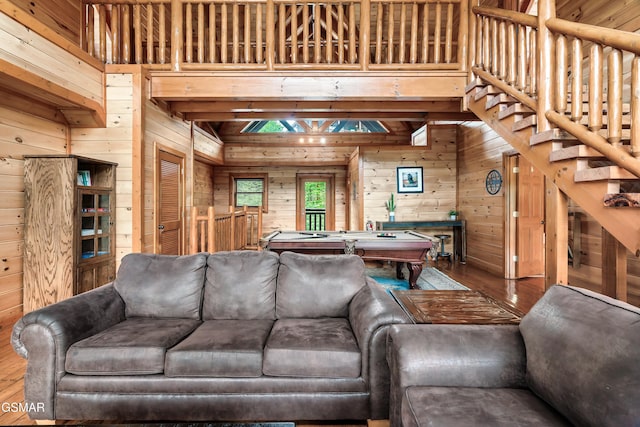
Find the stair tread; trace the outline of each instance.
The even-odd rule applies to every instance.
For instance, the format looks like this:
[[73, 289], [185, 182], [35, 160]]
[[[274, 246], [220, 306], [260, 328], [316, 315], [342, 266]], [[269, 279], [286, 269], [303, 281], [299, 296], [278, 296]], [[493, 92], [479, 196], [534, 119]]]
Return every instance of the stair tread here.
[[501, 93], [486, 102], [486, 107], [484, 107], [488, 110], [498, 105], [510, 104], [514, 104], [518, 102], [516, 99], [511, 96], [504, 93]]
[[522, 119], [514, 121], [512, 128], [513, 131], [516, 132], [523, 130], [523, 129], [535, 127], [537, 126], [537, 116], [535, 115], [530, 115]]
[[490, 85], [488, 85], [476, 91], [475, 96], [475, 100], [477, 101], [489, 95], [494, 95], [502, 93], [499, 89], [494, 86]]
[[604, 156], [598, 151], [586, 145], [581, 144], [554, 150], [550, 154], [550, 162], [572, 159], [589, 158], [604, 158]]
[[577, 182], [597, 181], [608, 180], [636, 180], [640, 178], [623, 168], [616, 166], [603, 166], [605, 167], [589, 168], [575, 171], [574, 180]]
[[513, 115], [521, 115], [526, 116], [535, 114], [535, 111], [532, 110], [524, 105], [520, 103], [515, 103], [500, 111], [498, 114], [499, 119], [504, 119]]

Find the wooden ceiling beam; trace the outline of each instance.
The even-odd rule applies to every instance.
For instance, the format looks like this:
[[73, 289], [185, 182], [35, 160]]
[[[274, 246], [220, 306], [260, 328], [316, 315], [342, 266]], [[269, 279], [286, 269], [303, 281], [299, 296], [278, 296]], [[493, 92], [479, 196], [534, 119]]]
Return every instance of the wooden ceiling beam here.
[[243, 112], [294, 112], [298, 111], [313, 112], [382, 112], [451, 113], [461, 111], [461, 100], [427, 101], [389, 101], [372, 103], [367, 101], [234, 101], [230, 100], [212, 101], [198, 101], [186, 100], [184, 101], [175, 101], [170, 103], [171, 110], [187, 113], [216, 112]]
[[355, 120], [374, 120], [397, 121], [409, 121], [424, 122], [426, 117], [424, 113], [363, 112], [313, 112], [301, 111], [292, 113], [276, 112], [247, 112], [243, 113], [237, 112], [218, 112], [212, 113], [208, 112], [188, 113], [183, 114], [186, 120], [219, 122], [224, 121], [241, 121], [264, 120], [302, 120], [306, 119], [317, 120], [334, 120], [341, 119], [346, 120], [350, 119]]
[[282, 100], [335, 101], [339, 100], [366, 101], [412, 101], [446, 99], [450, 100], [463, 97], [467, 76], [467, 72], [447, 71], [413, 72], [374, 72], [376, 73], [339, 71], [311, 72], [284, 72], [276, 74], [270, 74], [262, 72], [247, 72], [240, 75], [236, 72], [179, 72], [152, 71], [150, 75], [151, 83], [151, 97], [167, 101], [202, 100]]

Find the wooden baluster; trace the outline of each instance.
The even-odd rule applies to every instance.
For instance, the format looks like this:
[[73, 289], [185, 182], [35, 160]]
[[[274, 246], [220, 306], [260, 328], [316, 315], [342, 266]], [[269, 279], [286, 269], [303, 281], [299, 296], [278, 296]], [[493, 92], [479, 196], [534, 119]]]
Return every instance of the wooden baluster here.
[[285, 3], [280, 3], [279, 7], [278, 16], [278, 55], [279, 63], [283, 64], [286, 63], [286, 7]]
[[197, 16], [198, 14], [197, 23], [198, 30], [197, 41], [197, 59], [198, 63], [205, 63], [205, 28], [204, 3], [198, 3], [197, 10]]
[[185, 6], [185, 52], [184, 59], [186, 63], [193, 63], [193, 16], [192, 3], [186, 3]]
[[[538, 106], [536, 114], [538, 132], [549, 131], [552, 127], [544, 114], [553, 108], [553, 92], [554, 88], [553, 84], [555, 76], [555, 65], [552, 60], [554, 57], [554, 40], [553, 35], [550, 30], [546, 27], [546, 21], [551, 18], [554, 18], [556, 13], [555, 0], [542, 0], [538, 2], [538, 25], [539, 31], [537, 35], [539, 40], [538, 46], [539, 52], [535, 50], [531, 52], [531, 61], [535, 64], [539, 59], [539, 81]], [[566, 257], [566, 243], [564, 243]], [[532, 85], [535, 83], [532, 76]]]
[[267, 68], [270, 71], [274, 69], [275, 52], [274, 53], [275, 45], [274, 47], [275, 39], [275, 32], [274, 28], [275, 24], [275, 6], [273, 0], [267, 0], [266, 7], [266, 53], [265, 57]]
[[208, 235], [207, 242], [208, 244], [207, 251], [213, 254], [216, 250], [215, 239], [216, 230], [215, 225], [215, 211], [213, 206], [208, 206], [207, 217], [208, 230], [207, 237]]
[[221, 12], [220, 25], [221, 30], [220, 33], [220, 61], [223, 65], [227, 63], [228, 45], [228, 8], [227, 3], [223, 2], [220, 7]]
[[622, 53], [619, 49], [614, 49], [609, 53], [607, 62], [608, 74], [608, 99], [607, 103], [608, 135], [608, 141], [615, 147], [620, 147], [622, 135], [622, 87], [623, 81], [622, 58]]
[[537, 31], [533, 30], [532, 29], [530, 37], [530, 48], [528, 56], [529, 69], [528, 78], [529, 76], [529, 81], [528, 85], [529, 89], [529, 96], [535, 96], [538, 92], [538, 75], [539, 65], [537, 59]]
[[325, 32], [326, 36], [325, 45], [325, 61], [329, 64], [333, 62], [333, 41], [332, 43], [333, 35], [332, 4], [328, 2], [325, 7]]
[[403, 64], [405, 61], [406, 39], [406, 19], [407, 21], [406, 14], [406, 3], [402, 2], [401, 4], [400, 19], [399, 43], [398, 62], [399, 64]]
[[206, 225], [205, 221], [201, 220], [197, 223], [199, 223], [200, 227], [198, 250], [200, 252], [204, 252], [205, 248], [206, 240]]
[[100, 5], [98, 10], [99, 12], [99, 57], [102, 63], [106, 62], [107, 58], [106, 49], [107, 51], [106, 40], [106, 9], [104, 5]]
[[497, 18], [491, 18], [491, 66], [490, 68], [491, 72], [494, 76], [498, 74], [499, 68], [499, 57], [500, 53], [499, 38], [499, 24]]
[[515, 85], [517, 73], [518, 51], [519, 53], [514, 23], [509, 23], [507, 29], [507, 36], [508, 54], [507, 75], [506, 80], [509, 85]]
[[435, 12], [436, 12], [435, 20], [434, 37], [434, 63], [439, 64], [441, 61], [441, 37], [442, 15], [442, 7], [441, 3], [437, 3]]
[[321, 63], [321, 3], [313, 3], [314, 21], [314, 29], [313, 33], [314, 47], [314, 63], [317, 64]]
[[475, 66], [480, 67], [478, 68], [483, 68], [483, 21], [484, 23], [482, 15], [477, 15], [475, 19], [476, 25], [476, 31], [475, 40], [476, 44], [475, 51]]
[[112, 44], [112, 48], [111, 63], [116, 64], [120, 64], [120, 46], [121, 42], [120, 23], [120, 5], [112, 5], [111, 16], [111, 24]]
[[257, 3], [256, 6], [256, 49], [255, 47], [256, 63], [261, 65], [263, 61], [263, 51], [262, 28], [262, 3]]
[[491, 42], [491, 36], [490, 27], [491, 23], [489, 17], [483, 17], [483, 23], [482, 46], [483, 57], [482, 66], [483, 70], [489, 72], [491, 63], [491, 52], [490, 48]]
[[171, 0], [171, 63], [173, 71], [180, 71], [181, 64], [184, 59], [184, 46], [183, 23], [184, 25], [182, 2], [179, 0]]
[[[469, 26], [467, 35], [468, 39], [468, 48], [466, 54], [468, 54], [468, 66], [469, 76], [468, 81], [470, 82], [475, 79], [475, 75], [473, 71], [473, 67], [477, 66], [477, 21], [476, 16], [472, 14], [469, 18], [468, 23]], [[464, 2], [465, 6], [468, 3]]]
[[237, 65], [240, 61], [240, 44], [239, 40], [240, 36], [239, 13], [239, 6], [237, 2], [232, 3], [232, 63]]
[[189, 254], [193, 254], [197, 252], [197, 238], [198, 240], [197, 231], [197, 216], [198, 210], [195, 206], [191, 208], [191, 213], [190, 220], [191, 222], [189, 238]]
[[376, 26], [375, 63], [380, 65], [382, 62], [382, 37], [383, 29], [384, 7], [384, 3], [377, 3]]
[[423, 4], [422, 36], [421, 44], [422, 42], [421, 62], [425, 64], [429, 62], [429, 47], [430, 23], [429, 19], [430, 7], [430, 3], [426, 2]]
[[555, 82], [556, 86], [555, 90], [556, 94], [555, 99], [555, 111], [563, 114], [567, 111], [568, 99], [567, 101], [568, 81], [567, 82], [568, 74], [568, 43], [566, 37], [561, 34], [556, 37], [556, 77]]
[[388, 6], [389, 11], [388, 12], [387, 38], [387, 63], [392, 65], [394, 54], [394, 25], [395, 21], [394, 16], [394, 3], [389, 3]]
[[445, 30], [445, 52], [444, 63], [452, 63], [453, 39], [453, 16], [454, 8], [453, 3], [449, 3], [447, 9], [447, 18]]
[[417, 50], [418, 50], [417, 42], [418, 36], [418, 27], [419, 19], [418, 15], [419, 9], [417, 3], [413, 3], [412, 6], [411, 17], [410, 40], [410, 56], [409, 60], [411, 64], [415, 64], [418, 60], [417, 56], [418, 54]]
[[243, 39], [244, 47], [244, 63], [252, 63], [251, 34], [251, 3], [246, 3], [243, 5], [244, 15], [244, 41]]
[[583, 59], [582, 41], [575, 37], [572, 42], [572, 61], [571, 65], [572, 77], [572, 87], [571, 92], [572, 96], [571, 105], [571, 119], [575, 122], [580, 122], [583, 116], [583, 97], [582, 93], [583, 89], [583, 69], [582, 65]]
[[146, 14], [146, 62], [149, 64], [154, 64], [154, 11], [153, 4], [149, 3], [145, 6]]
[[[355, 3], [351, 2], [349, 6], [349, 61], [351, 64], [355, 64], [357, 60], [356, 45], [356, 14]], [[367, 44], [367, 50], [368, 48], [368, 42]]]
[[159, 57], [158, 59], [160, 64], [166, 64], [166, 21], [165, 16], [166, 14], [165, 9], [165, 5], [161, 3], [158, 6], [158, 10], [159, 18], [158, 16], [159, 34], [159, 39], [158, 41], [159, 45], [158, 52]]
[[309, 46], [309, 6], [307, 3], [303, 3], [303, 12], [302, 16], [303, 36], [302, 44], [303, 53], [303, 63], [308, 64], [310, 59]]
[[591, 49], [589, 77], [589, 130], [596, 132], [602, 128], [603, 92], [603, 50], [602, 46], [598, 44], [594, 44]]
[[134, 55], [136, 64], [141, 64], [143, 61], [142, 56], [142, 34], [141, 11], [141, 5], [136, 3], [133, 7], [133, 13], [134, 43]]
[[121, 62], [124, 64], [129, 64], [131, 61], [131, 27], [130, 6], [125, 3], [122, 7], [122, 55]]
[[94, 6], [90, 4], [86, 4], [86, 29], [86, 50], [92, 57], [96, 56], [95, 41], [95, 15]]
[[516, 88], [522, 91], [526, 91], [527, 83], [527, 40], [526, 36], [527, 28], [522, 25], [518, 25], [518, 32], [517, 65]]
[[235, 232], [236, 228], [235, 219], [235, 210], [233, 206], [230, 206], [230, 234], [229, 249], [234, 251], [235, 247]]
[[343, 65], [344, 61], [344, 20], [344, 6], [341, 2], [337, 4], [338, 12], [337, 32], [338, 42], [337, 40], [338, 46], [338, 63]]
[[291, 7], [291, 17], [290, 21], [291, 35], [291, 64], [298, 64], [298, 38], [297, 34], [298, 26], [297, 20], [298, 18], [298, 5], [294, 3]]
[[640, 58], [636, 55], [632, 61], [631, 83], [630, 81], [631, 89], [631, 109], [630, 113], [631, 117], [631, 154], [636, 158], [640, 158]]
[[216, 35], [217, 26], [216, 11], [216, 4], [212, 2], [209, 6], [209, 44], [209, 63], [217, 63], [217, 49], [216, 42], [217, 44]]
[[499, 51], [497, 68], [498, 76], [500, 80], [505, 80], [507, 75], [507, 58], [508, 54], [507, 33], [506, 22], [502, 19], [498, 24], [498, 53]]

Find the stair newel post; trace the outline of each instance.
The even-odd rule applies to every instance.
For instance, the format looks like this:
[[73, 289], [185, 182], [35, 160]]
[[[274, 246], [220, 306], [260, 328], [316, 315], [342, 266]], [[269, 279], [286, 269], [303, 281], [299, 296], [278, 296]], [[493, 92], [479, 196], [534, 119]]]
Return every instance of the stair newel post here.
[[622, 129], [622, 84], [623, 80], [622, 67], [622, 52], [617, 49], [613, 49], [608, 56], [607, 66], [608, 72], [607, 114], [608, 122], [608, 141], [613, 147], [621, 147]]
[[632, 123], [631, 132], [631, 154], [636, 158], [640, 158], [640, 125], [636, 124], [640, 122], [640, 58], [636, 55], [632, 62], [631, 91], [631, 119]]
[[[371, 4], [370, 0], [361, 0], [360, 31], [359, 35], [360, 41], [359, 45], [360, 63], [361, 71], [367, 71], [369, 68], [370, 55], [371, 21], [370, 17], [371, 15]], [[339, 8], [343, 8], [341, 4]], [[349, 52], [351, 56], [351, 48]]]
[[183, 55], [184, 46], [183, 45], [183, 15], [182, 0], [171, 0], [171, 48], [171, 65], [172, 71], [180, 71]]
[[553, 108], [554, 90], [554, 85], [555, 77], [554, 73], [556, 60], [555, 55], [554, 38], [552, 32], [547, 28], [546, 23], [548, 19], [555, 18], [556, 4], [555, 0], [541, 0], [538, 4], [538, 46], [539, 52], [538, 83], [538, 100], [537, 123], [537, 132], [543, 132], [551, 129], [551, 125], [545, 116], [545, 113]]
[[460, 65], [462, 71], [467, 71], [469, 62], [468, 57], [468, 53], [471, 46], [469, 40], [469, 33], [473, 31], [469, 27], [469, 17], [470, 12], [469, 7], [469, 0], [462, 0], [460, 3], [460, 17], [458, 39], [457, 61]]

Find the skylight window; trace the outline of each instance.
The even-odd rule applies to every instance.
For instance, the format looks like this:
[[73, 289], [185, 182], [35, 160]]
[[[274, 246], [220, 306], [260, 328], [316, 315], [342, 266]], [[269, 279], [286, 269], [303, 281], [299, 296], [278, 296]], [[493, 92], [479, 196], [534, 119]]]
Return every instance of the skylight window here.
[[324, 132], [329, 133], [388, 133], [388, 130], [378, 121], [350, 120], [336, 120], [331, 122], [328, 127], [326, 121], [316, 121], [316, 127], [311, 120], [298, 121], [294, 120], [261, 120], [252, 122], [242, 130], [242, 133], [306, 133], [308, 129], [312, 129], [322, 127], [326, 129]]

